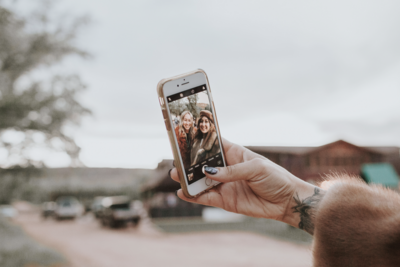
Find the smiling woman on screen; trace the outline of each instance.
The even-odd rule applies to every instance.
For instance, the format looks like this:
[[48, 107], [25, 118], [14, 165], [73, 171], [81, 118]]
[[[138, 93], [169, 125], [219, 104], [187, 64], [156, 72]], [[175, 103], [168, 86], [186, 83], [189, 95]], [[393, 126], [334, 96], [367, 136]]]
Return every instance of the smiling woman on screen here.
[[213, 116], [211, 112], [207, 110], [202, 110], [200, 113], [200, 118], [198, 123], [199, 131], [195, 134], [192, 151], [191, 152], [192, 166], [220, 152], [219, 143], [217, 136], [216, 130], [214, 124]]
[[193, 116], [190, 112], [190, 111], [187, 110], [181, 113], [181, 120], [179, 124], [175, 129], [176, 136], [178, 141], [179, 148], [181, 153], [183, 163], [186, 169], [190, 166], [190, 154], [191, 148], [193, 144], [194, 135], [195, 135], [197, 129], [194, 126], [193, 120]]

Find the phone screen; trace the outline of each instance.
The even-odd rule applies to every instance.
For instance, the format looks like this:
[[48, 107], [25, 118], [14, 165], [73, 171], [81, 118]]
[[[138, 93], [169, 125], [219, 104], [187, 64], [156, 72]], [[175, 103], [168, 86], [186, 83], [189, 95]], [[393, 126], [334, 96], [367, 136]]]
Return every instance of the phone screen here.
[[202, 171], [204, 166], [212, 166], [210, 167], [224, 166], [223, 158], [221, 153], [222, 149], [220, 144], [218, 130], [215, 124], [215, 117], [212, 110], [209, 95], [205, 84], [168, 96], [167, 100], [171, 118], [174, 128], [174, 132], [176, 136], [178, 147], [185, 171], [188, 184], [191, 184], [205, 177]]

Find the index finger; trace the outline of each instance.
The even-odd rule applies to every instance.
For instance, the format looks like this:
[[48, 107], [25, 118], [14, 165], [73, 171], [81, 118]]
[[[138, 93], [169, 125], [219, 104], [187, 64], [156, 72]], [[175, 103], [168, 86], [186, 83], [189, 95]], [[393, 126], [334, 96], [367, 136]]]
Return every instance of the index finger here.
[[257, 158], [265, 159], [265, 157], [264, 157], [259, 154], [255, 153], [244, 147], [237, 144], [231, 142], [224, 138], [222, 138], [222, 143], [226, 160], [227, 165], [233, 165], [247, 161]]
[[181, 182], [180, 181], [177, 170], [178, 169], [174, 168], [172, 169], [171, 169], [169, 174], [172, 179], [177, 182]]

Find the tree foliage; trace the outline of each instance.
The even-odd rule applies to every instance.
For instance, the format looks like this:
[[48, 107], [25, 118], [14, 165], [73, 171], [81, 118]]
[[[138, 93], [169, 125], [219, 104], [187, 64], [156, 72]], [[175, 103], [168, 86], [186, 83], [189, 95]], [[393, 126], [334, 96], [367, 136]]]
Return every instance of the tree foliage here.
[[[77, 47], [74, 43], [78, 29], [88, 20], [84, 17], [69, 17], [69, 21], [56, 21], [50, 16], [52, 9], [48, 2], [36, 1], [37, 7], [30, 13], [19, 12], [13, 5], [0, 0], [0, 148], [6, 149], [9, 158], [19, 159], [15, 163], [22, 166], [35, 165], [40, 165], [41, 163], [32, 159], [27, 151], [34, 146], [38, 145], [66, 152], [70, 157], [72, 166], [80, 165], [79, 156], [79, 148], [71, 136], [66, 133], [66, 126], [71, 125], [78, 125], [82, 116], [91, 112], [77, 101], [77, 94], [86, 88], [78, 75], [66, 75], [61, 74], [51, 75], [47, 74], [45, 78], [39, 78], [34, 75], [34, 70], [44, 72], [59, 63], [67, 56], [74, 55], [81, 57], [87, 57], [88, 53]], [[4, 136], [8, 131], [23, 136], [19, 142], [9, 142]], [[41, 141], [37, 141], [39, 135]], [[4, 166], [8, 164], [0, 164]]]
[[185, 98], [172, 102], [169, 104], [170, 112], [176, 116], [180, 116], [183, 111], [189, 110], [192, 114], [194, 117], [198, 118], [200, 113], [201, 108], [197, 106], [197, 103], [199, 98], [197, 94], [193, 95], [191, 95], [186, 98]]

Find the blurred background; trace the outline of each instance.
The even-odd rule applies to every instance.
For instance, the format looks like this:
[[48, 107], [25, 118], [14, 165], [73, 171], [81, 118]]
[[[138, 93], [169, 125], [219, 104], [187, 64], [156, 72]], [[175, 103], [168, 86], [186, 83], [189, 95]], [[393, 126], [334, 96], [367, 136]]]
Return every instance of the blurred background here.
[[199, 68], [207, 72], [213, 92], [221, 133], [224, 137], [269, 158], [308, 182], [317, 183], [325, 173], [340, 171], [360, 175], [366, 182], [379, 183], [398, 191], [400, 131], [400, 1], [382, 1], [177, 1], [33, 0], [0, 0], [0, 211], [0, 248], [0, 266], [131, 266], [186, 265], [189, 260], [192, 266], [266, 266], [309, 266], [311, 262], [310, 236], [293, 228], [271, 221], [244, 217], [214, 209], [182, 202], [174, 195], [179, 186], [170, 180], [167, 173], [172, 166], [172, 155], [156, 94], [156, 85], [161, 79]]

